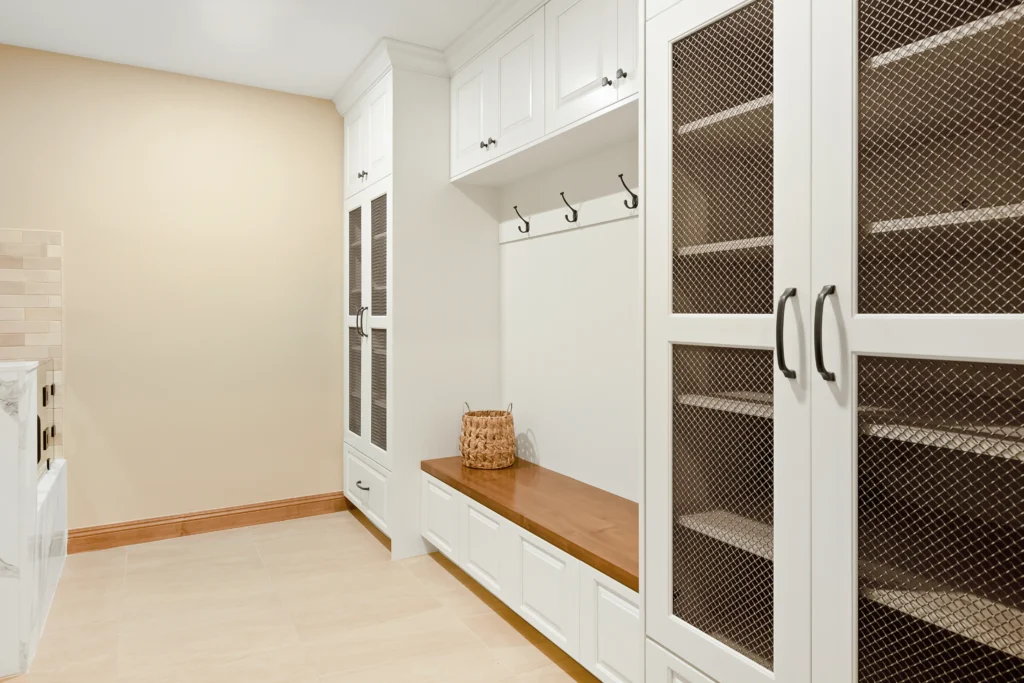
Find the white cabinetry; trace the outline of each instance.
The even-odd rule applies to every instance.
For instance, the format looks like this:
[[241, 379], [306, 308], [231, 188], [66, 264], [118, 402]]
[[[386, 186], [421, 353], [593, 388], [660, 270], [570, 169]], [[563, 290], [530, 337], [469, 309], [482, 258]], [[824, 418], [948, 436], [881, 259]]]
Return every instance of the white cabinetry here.
[[451, 127], [452, 150], [451, 155], [451, 174], [457, 175], [509, 150], [531, 142], [544, 134], [544, 12], [538, 10], [488, 49], [485, 53], [461, 70], [452, 78]]
[[644, 679], [643, 641], [635, 635], [642, 632], [639, 601], [636, 593], [585, 564], [580, 563], [580, 661], [588, 670], [605, 683], [642, 683]]
[[425, 475], [422, 479], [421, 502], [421, 521], [423, 537], [454, 563], [459, 563], [460, 509], [463, 504], [457, 492], [441, 482]]
[[[356, 141], [347, 152], [344, 176], [349, 182], [344, 209], [343, 259], [347, 269], [343, 299], [345, 404], [341, 417], [345, 447], [356, 455], [346, 461], [345, 491], [389, 535], [394, 560], [421, 554], [429, 548], [420, 530], [423, 508], [419, 460], [446, 456], [458, 434], [463, 402], [493, 405], [497, 399], [498, 316], [493, 304], [498, 298], [497, 245], [492, 235], [478, 229], [488, 213], [449, 183], [449, 106], [451, 91], [443, 55], [438, 51], [384, 39], [334, 99]], [[441, 301], [478, 313], [466, 318], [424, 314]], [[437, 517], [437, 534], [451, 534], [451, 521]], [[381, 479], [366, 492], [352, 478]], [[454, 555], [457, 547], [449, 544], [447, 551]]]
[[388, 533], [388, 472], [372, 463], [353, 448], [346, 446], [344, 469], [346, 497], [386, 534]]
[[511, 544], [512, 524], [493, 511], [468, 498], [464, 498], [464, 503], [459, 510], [460, 520], [459, 526], [460, 566], [473, 578], [506, 604], [513, 604], [511, 596], [515, 583], [515, 578]]
[[388, 176], [391, 172], [392, 115], [391, 104], [392, 80], [389, 72], [379, 80], [345, 115], [345, 184], [347, 197]]
[[518, 583], [514, 587], [512, 608], [535, 628], [576, 659], [579, 659], [579, 561], [524, 529], [515, 526], [516, 533], [513, 560]]
[[1024, 680], [1024, 584], [1019, 564], [1024, 503], [1024, 390], [1024, 187], [1016, 170], [1024, 166], [1024, 131], [1018, 91], [1004, 87], [1024, 77], [1024, 9], [1018, 4], [959, 4], [948, 13], [939, 4], [852, 0], [811, 4], [808, 0], [667, 2], [647, 25], [646, 164], [647, 292], [646, 616], [648, 636], [686, 660], [686, 666], [648, 644], [650, 680], [868, 683], [923, 680]]
[[648, 683], [717, 683], [715, 681], [671, 654], [652, 641], [646, 640], [646, 670]]

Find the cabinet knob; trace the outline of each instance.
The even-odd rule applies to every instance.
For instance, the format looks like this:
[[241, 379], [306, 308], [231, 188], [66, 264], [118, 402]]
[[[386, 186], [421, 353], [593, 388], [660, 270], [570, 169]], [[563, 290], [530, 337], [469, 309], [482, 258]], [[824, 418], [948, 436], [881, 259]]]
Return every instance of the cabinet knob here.
[[497, 142], [494, 138], [490, 137], [489, 137], [486, 143], [486, 144], [489, 148], [490, 145], [495, 145], [498, 143]]
[[613, 81], [607, 77], [603, 77], [601, 85], [604, 86], [609, 86], [613, 84]]
[[616, 78], [619, 79], [626, 78], [628, 74], [623, 69], [619, 68], [616, 73]]
[[482, 140], [479, 144], [479, 145], [481, 149], [485, 149], [489, 146], [483, 141]]

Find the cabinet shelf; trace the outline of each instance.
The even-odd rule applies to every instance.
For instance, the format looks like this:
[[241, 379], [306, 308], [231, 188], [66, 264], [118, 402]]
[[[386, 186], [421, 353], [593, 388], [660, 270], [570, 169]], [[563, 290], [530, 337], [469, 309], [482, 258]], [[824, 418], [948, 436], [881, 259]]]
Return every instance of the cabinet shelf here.
[[713, 511], [684, 515], [677, 518], [677, 523], [681, 526], [752, 554], [769, 561], [773, 561], [773, 530], [771, 526], [724, 510]]
[[974, 641], [1020, 658], [1024, 658], [1024, 632], [1018, 626], [1024, 622], [1024, 613], [1014, 608], [968, 593], [952, 590], [916, 590], [881, 588], [868, 588], [862, 591], [863, 597], [884, 606]]
[[755, 256], [772, 256], [773, 236], [767, 236], [681, 247], [675, 252], [680, 257], [716, 254], [731, 255], [744, 257]]
[[1000, 206], [966, 210], [873, 222], [867, 227], [867, 233], [873, 235], [893, 232], [934, 228], [975, 226], [981, 229], [994, 222], [1024, 218], [1024, 202]]
[[702, 408], [716, 410], [770, 419], [773, 417], [773, 398], [771, 394], [755, 392], [726, 392], [709, 396], [692, 394], [682, 394], [677, 396], [676, 400], [678, 404]]
[[868, 423], [861, 426], [861, 432], [868, 436], [876, 437], [974, 454], [1003, 458], [1018, 461], [1024, 461], [1024, 428], [1009, 426], [995, 426], [979, 425], [961, 429], [917, 426], [887, 423]]
[[738, 141], [743, 140], [768, 144], [772, 141], [773, 108], [774, 94], [769, 94], [756, 99], [691, 122], [680, 125], [676, 132], [680, 135], [686, 135], [701, 132], [714, 134], [718, 139]]

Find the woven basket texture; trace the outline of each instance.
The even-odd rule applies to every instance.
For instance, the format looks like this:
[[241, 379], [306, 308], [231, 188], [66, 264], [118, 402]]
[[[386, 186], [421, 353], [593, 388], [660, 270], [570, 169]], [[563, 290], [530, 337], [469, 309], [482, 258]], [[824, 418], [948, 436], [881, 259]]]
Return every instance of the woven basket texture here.
[[511, 411], [497, 410], [485, 410], [464, 412], [460, 442], [460, 449], [464, 466], [477, 469], [499, 469], [509, 467], [514, 463], [516, 446], [513, 417]]

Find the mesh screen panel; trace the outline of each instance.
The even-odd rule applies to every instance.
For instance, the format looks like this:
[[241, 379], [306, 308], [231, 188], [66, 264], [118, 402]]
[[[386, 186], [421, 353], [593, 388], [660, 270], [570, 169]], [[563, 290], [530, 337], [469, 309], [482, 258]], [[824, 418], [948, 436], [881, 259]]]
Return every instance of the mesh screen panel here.
[[860, 356], [858, 382], [859, 682], [1024, 681], [1024, 389], [1024, 366]]
[[384, 195], [371, 201], [371, 232], [372, 236], [371, 259], [371, 272], [372, 288], [371, 311], [374, 316], [387, 315], [387, 195]]
[[860, 2], [859, 55], [859, 239], [858, 310], [863, 313], [1024, 313], [1024, 288], [1010, 285], [1024, 277], [1024, 5], [1018, 2], [983, 0], [877, 0]]
[[771, 314], [772, 310], [773, 260], [773, 8], [771, 0], [758, 0], [676, 42], [672, 49], [672, 78], [673, 156], [672, 160], [673, 310], [677, 313]]
[[362, 275], [362, 260], [361, 247], [362, 227], [361, 223], [362, 215], [361, 207], [357, 207], [349, 212], [349, 308], [349, 315], [357, 315], [362, 303], [361, 279]]
[[372, 373], [371, 442], [383, 450], [387, 450], [387, 330], [376, 329], [371, 331], [372, 360], [371, 367]]
[[357, 328], [349, 328], [349, 353], [348, 364], [349, 368], [348, 397], [348, 430], [357, 435], [361, 435], [361, 372], [362, 351], [361, 347], [362, 338]]
[[772, 351], [677, 345], [673, 351], [673, 382], [675, 398], [673, 421], [673, 614], [770, 669], [773, 661], [773, 361]]

